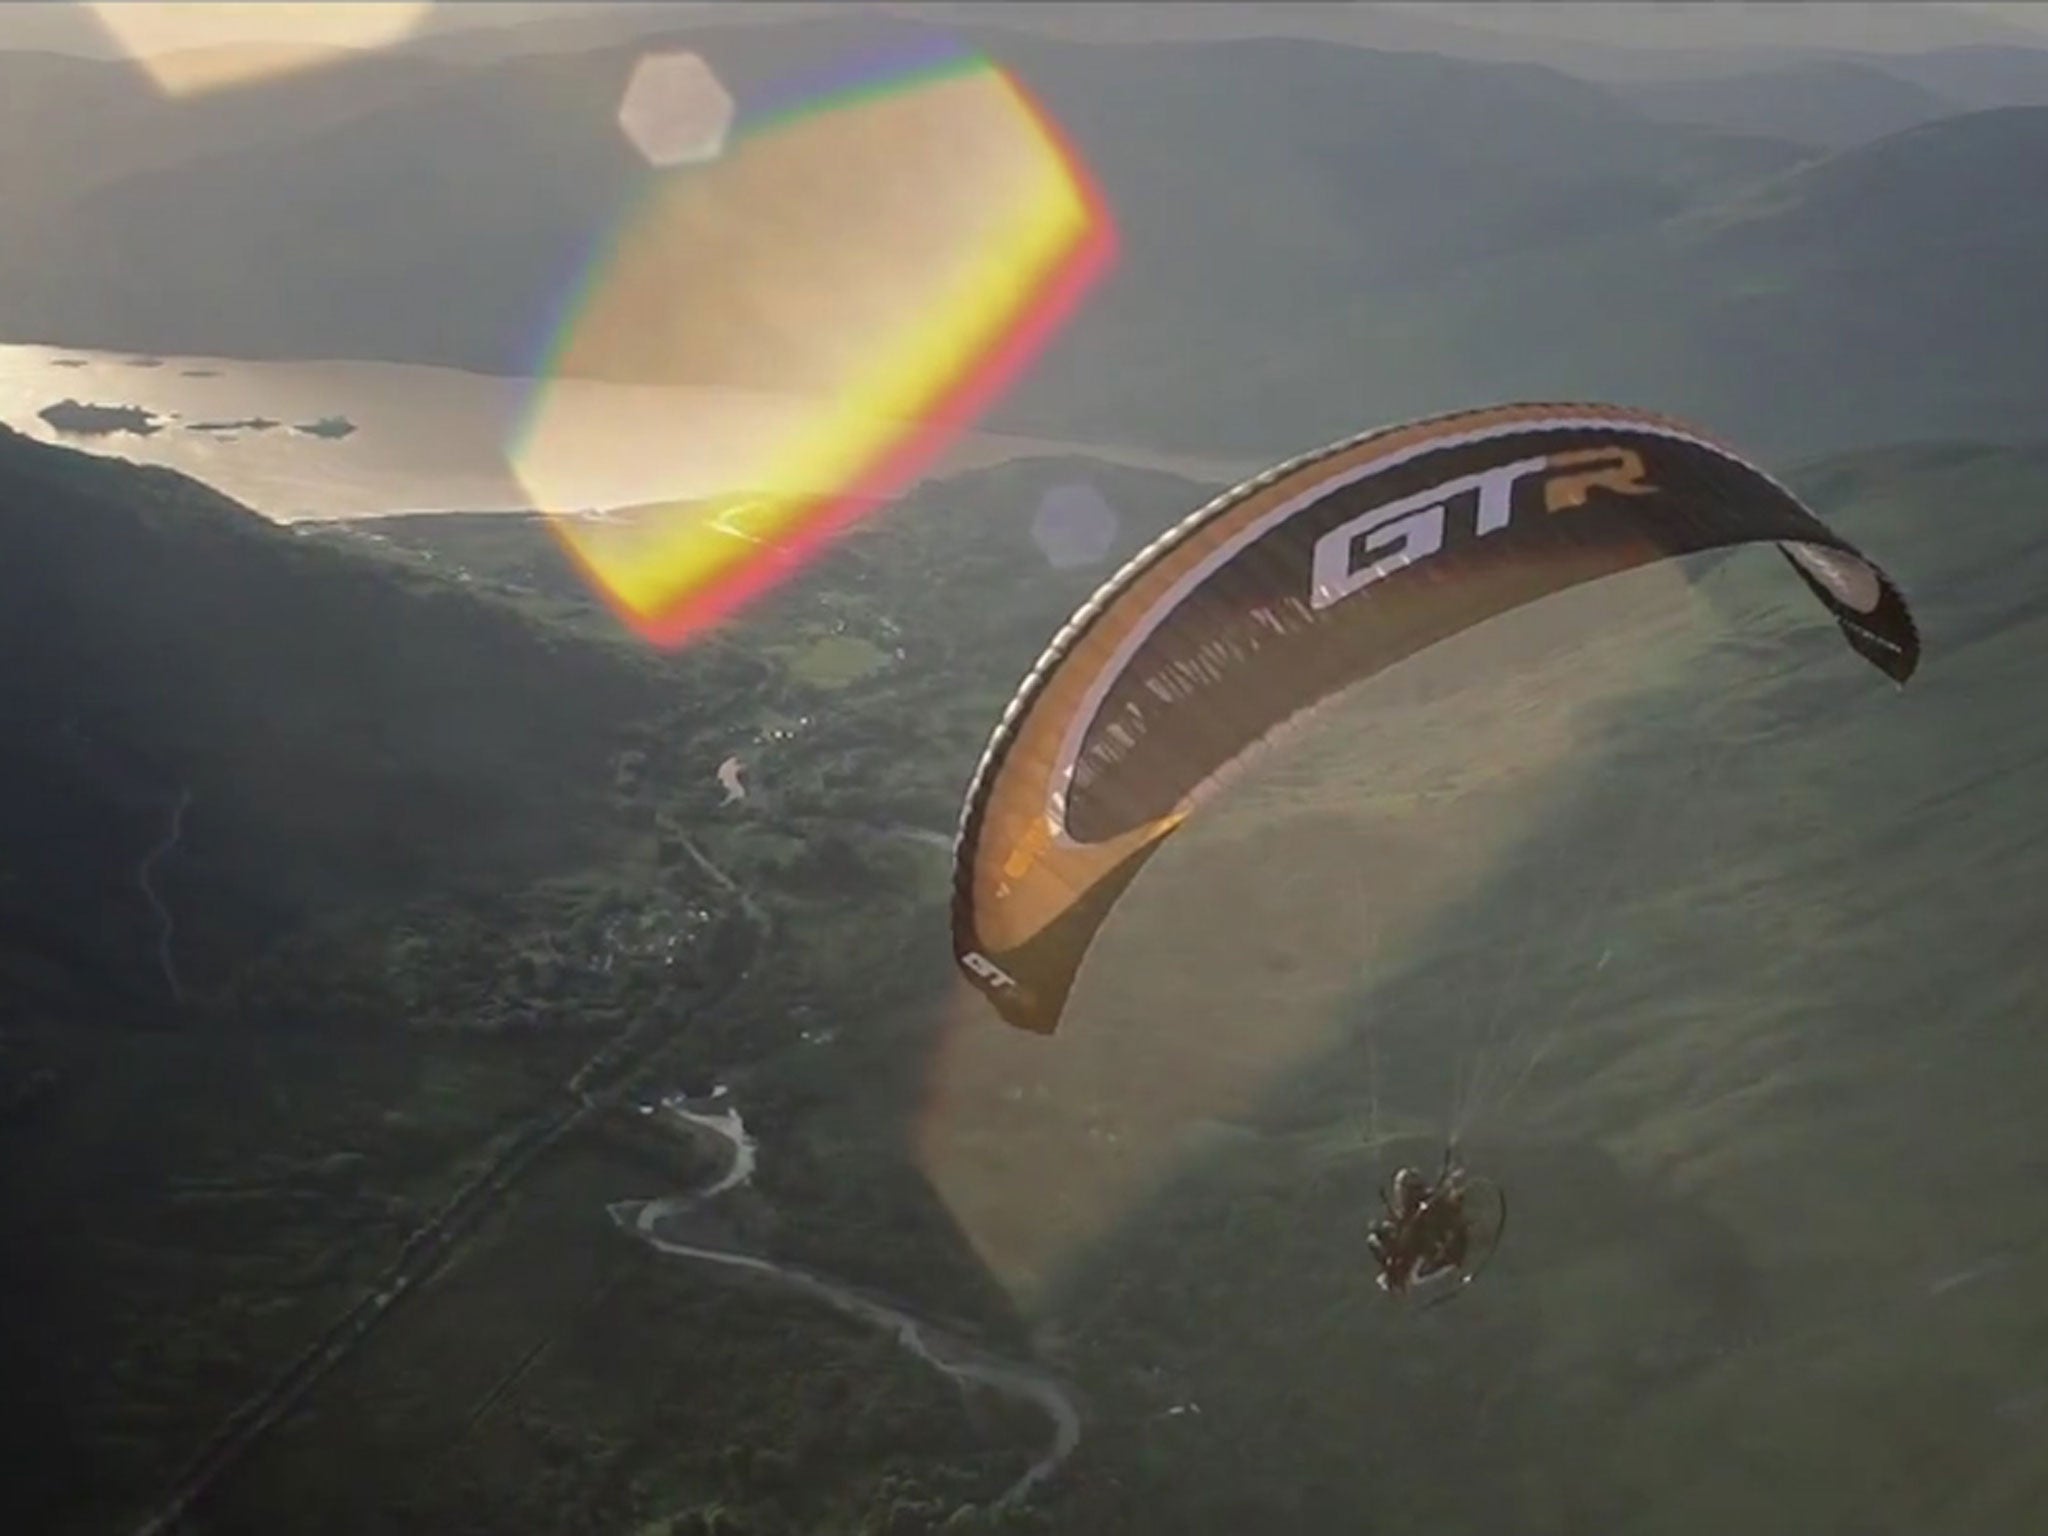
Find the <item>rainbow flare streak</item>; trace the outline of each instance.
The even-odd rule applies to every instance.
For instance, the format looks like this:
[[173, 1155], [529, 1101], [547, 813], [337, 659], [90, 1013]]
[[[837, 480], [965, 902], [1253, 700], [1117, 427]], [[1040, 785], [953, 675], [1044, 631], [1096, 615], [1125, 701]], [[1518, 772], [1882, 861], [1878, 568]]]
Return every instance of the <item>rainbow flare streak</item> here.
[[[1059, 331], [1115, 258], [1115, 231], [1099, 193], [1055, 124], [1014, 78], [981, 55], [955, 55], [815, 104], [756, 120], [717, 163], [658, 178], [556, 333], [546, 371], [798, 397], [802, 408], [743, 449], [732, 494], [717, 504], [672, 505], [651, 516], [620, 521], [551, 520], [563, 545], [625, 624], [653, 643], [673, 646], [727, 617], [796, 571], [840, 531], [903, 488], [997, 399]], [[546, 495], [550, 449], [540, 404], [525, 420], [513, 461], [541, 507], [569, 510]], [[688, 449], [688, 421], [679, 422], [679, 446]]]

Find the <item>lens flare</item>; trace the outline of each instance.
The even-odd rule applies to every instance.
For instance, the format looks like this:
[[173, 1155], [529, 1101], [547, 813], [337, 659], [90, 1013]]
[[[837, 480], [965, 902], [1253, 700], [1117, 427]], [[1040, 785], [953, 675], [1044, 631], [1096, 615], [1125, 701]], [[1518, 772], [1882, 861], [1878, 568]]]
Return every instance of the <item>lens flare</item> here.
[[195, 96], [320, 67], [357, 52], [391, 46], [404, 40], [419, 26], [431, 8], [427, 0], [379, 0], [375, 3], [186, 3], [149, 3], [145, 0], [120, 0], [116, 3], [90, 3], [87, 8], [101, 28], [164, 94], [173, 97]]
[[[721, 157], [657, 176], [566, 303], [510, 455], [515, 474], [586, 576], [628, 626], [655, 644], [678, 645], [790, 576], [838, 532], [897, 493], [985, 411], [1053, 337], [1113, 261], [1115, 234], [1098, 192], [1055, 125], [1015, 78], [983, 56], [947, 48], [748, 102]], [[612, 519], [580, 518], [571, 487], [588, 482], [589, 435], [564, 400], [566, 381], [594, 379], [667, 387], [702, 407], [680, 408], [661, 448], [683, 479], [725, 487], [727, 495]]]
[[1098, 564], [1106, 560], [1115, 546], [1119, 531], [1119, 515], [1098, 489], [1088, 484], [1065, 484], [1052, 487], [1041, 497], [1032, 525], [1032, 538], [1052, 567], [1063, 570]]
[[621, 130], [650, 165], [663, 168], [712, 160], [722, 151], [734, 117], [734, 100], [706, 61], [692, 52], [648, 56], [637, 64], [618, 110]]

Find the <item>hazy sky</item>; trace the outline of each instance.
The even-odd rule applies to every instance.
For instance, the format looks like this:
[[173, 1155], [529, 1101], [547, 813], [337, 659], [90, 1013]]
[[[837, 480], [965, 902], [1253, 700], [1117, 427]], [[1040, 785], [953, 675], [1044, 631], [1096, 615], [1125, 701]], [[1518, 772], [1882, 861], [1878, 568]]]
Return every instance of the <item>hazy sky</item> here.
[[1397, 5], [1390, 8], [1439, 16], [1465, 26], [1635, 46], [1706, 47], [1782, 46], [1880, 50], [1940, 47], [2000, 41], [2048, 45], [2048, 4], [2033, 0], [1947, 0], [1942, 3], [1903, 3], [1899, 0], [1764, 0], [1663, 0], [1659, 3], [1601, 3], [1596, 0], [1545, 0], [1545, 4], [1505, 0], [1483, 5], [1455, 0], [1451, 3]]
[[[1548, 0], [1544, 3], [1450, 1], [1437, 4], [1394, 4], [1375, 8], [1434, 17], [1466, 28], [1642, 47], [1718, 48], [1772, 46], [1889, 50], [2000, 42], [2048, 44], [2048, 4], [2040, 0], [1946, 0], [1936, 4], [1906, 0], [1811, 0], [1807, 3], [1665, 0], [1660, 3], [1599, 3], [1595, 0]], [[382, 40], [389, 35], [391, 0], [371, 4], [269, 3], [210, 4], [195, 0], [156, 5], [88, 5], [79, 0], [0, 4], [0, 45], [89, 50], [94, 32], [79, 25], [88, 13], [131, 13], [112, 24], [151, 51], [225, 42]], [[552, 18], [616, 6], [444, 0], [428, 8], [427, 27], [437, 32]], [[1170, 14], [1187, 7], [1152, 3], [1143, 8], [1109, 7], [1148, 19], [1163, 31], [1179, 30]], [[673, 4], [657, 7], [671, 16], [690, 11], [732, 13], [727, 4]], [[958, 20], [968, 6], [936, 6]]]

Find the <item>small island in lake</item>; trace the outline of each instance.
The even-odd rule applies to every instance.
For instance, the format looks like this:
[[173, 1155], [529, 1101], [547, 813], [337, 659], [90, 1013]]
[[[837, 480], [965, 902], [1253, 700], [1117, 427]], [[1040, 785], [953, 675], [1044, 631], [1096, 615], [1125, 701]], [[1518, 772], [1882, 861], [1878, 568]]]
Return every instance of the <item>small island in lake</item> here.
[[140, 407], [89, 404], [68, 398], [38, 411], [38, 416], [56, 431], [69, 435], [96, 436], [119, 432], [148, 436], [162, 430], [161, 421], [157, 414]]
[[238, 420], [207, 421], [190, 423], [186, 430], [219, 434], [247, 431], [268, 431], [282, 424], [274, 418], [253, 417]]

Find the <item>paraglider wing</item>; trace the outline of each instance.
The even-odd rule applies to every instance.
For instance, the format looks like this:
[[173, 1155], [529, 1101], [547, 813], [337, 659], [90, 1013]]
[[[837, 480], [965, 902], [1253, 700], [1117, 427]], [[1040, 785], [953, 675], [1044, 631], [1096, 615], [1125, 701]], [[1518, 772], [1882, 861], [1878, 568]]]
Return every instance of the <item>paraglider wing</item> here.
[[1599, 405], [1512, 405], [1432, 419], [1356, 437], [1279, 466], [1218, 498], [1151, 543], [1077, 611], [1028, 675], [995, 731], [967, 794], [956, 851], [953, 923], [956, 961], [1010, 1024], [1051, 1033], [1092, 936], [1143, 864], [1235, 762], [1316, 704], [1422, 648], [1524, 603], [1638, 565], [1718, 547], [1775, 540], [1860, 654], [1900, 683], [1916, 668], [1920, 641], [1904, 601], [1885, 575], [1758, 468], [1691, 427], [1641, 411]]

